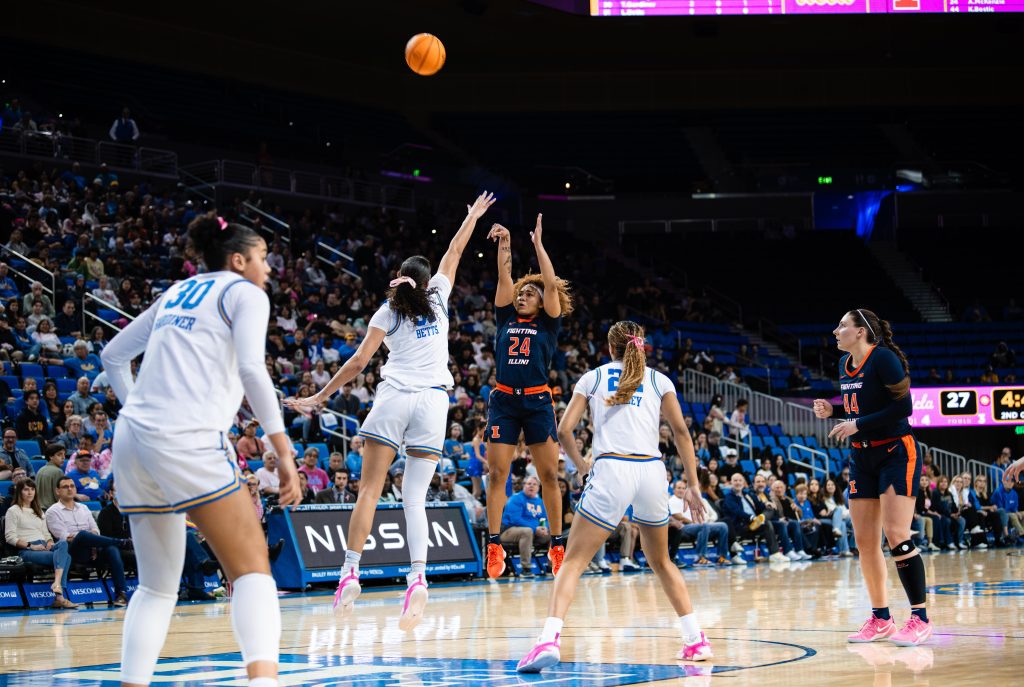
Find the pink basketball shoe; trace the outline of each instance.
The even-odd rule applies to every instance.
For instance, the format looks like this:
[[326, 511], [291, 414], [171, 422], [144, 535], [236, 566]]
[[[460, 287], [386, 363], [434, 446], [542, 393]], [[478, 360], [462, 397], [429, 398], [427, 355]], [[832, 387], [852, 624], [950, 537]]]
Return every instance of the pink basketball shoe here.
[[402, 613], [399, 620], [399, 628], [403, 631], [409, 631], [416, 627], [420, 621], [428, 598], [428, 591], [422, 575], [417, 575], [416, 579], [407, 587]]
[[685, 644], [677, 656], [677, 660], [688, 661], [703, 661], [713, 657], [711, 646], [707, 640], [705, 634], [701, 631], [699, 641], [692, 644]]
[[334, 597], [334, 612], [341, 616], [346, 616], [352, 612], [355, 600], [361, 592], [361, 587], [359, 583], [359, 578], [355, 568], [352, 568], [340, 581]]
[[553, 642], [538, 642], [524, 658], [520, 660], [517, 666], [517, 672], [524, 673], [538, 673], [543, 669], [555, 665], [560, 662], [560, 633], [557, 633]]
[[852, 643], [865, 643], [883, 640], [888, 638], [896, 632], [896, 627], [891, 618], [886, 620], [878, 618], [872, 614], [865, 622], [857, 633], [848, 635], [847, 640]]
[[917, 646], [927, 641], [932, 635], [933, 627], [931, 622], [926, 622], [916, 615], [912, 614], [903, 627], [895, 634], [890, 638], [890, 642], [899, 646]]

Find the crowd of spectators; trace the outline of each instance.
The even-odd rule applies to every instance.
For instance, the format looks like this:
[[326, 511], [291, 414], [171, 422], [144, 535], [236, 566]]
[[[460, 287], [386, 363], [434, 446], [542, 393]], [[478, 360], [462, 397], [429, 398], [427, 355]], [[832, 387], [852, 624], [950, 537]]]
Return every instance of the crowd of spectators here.
[[[0, 382], [5, 414], [0, 479], [36, 478], [42, 503], [67, 476], [74, 485], [73, 501], [105, 508], [116, 504], [110, 471], [110, 442], [120, 405], [108, 386], [98, 356], [113, 329], [82, 313], [102, 313], [114, 325], [140, 313], [174, 281], [206, 269], [186, 243], [186, 226], [205, 207], [180, 189], [155, 187], [143, 181], [124, 182], [104, 167], [87, 176], [77, 163], [63, 171], [35, 168], [0, 177], [0, 357], [6, 374]], [[279, 207], [263, 207], [292, 226], [290, 241], [252, 221], [268, 238], [272, 274], [267, 287], [272, 306], [267, 343], [266, 368], [283, 395], [307, 396], [317, 392], [356, 350], [398, 264], [411, 253], [437, 260], [461, 218], [459, 204], [424, 203], [414, 219], [380, 209], [289, 212]], [[714, 522], [698, 526], [678, 503], [672, 515], [673, 546], [693, 538], [701, 565], [741, 562], [740, 541], [763, 538], [774, 561], [850, 554], [853, 533], [844, 496], [846, 472], [824, 482], [798, 473], [781, 456], [767, 455], [761, 470], [745, 472], [723, 438], [750, 434], [745, 405], [726, 410], [713, 403], [705, 418], [686, 417], [703, 470], [702, 487]], [[729, 381], [741, 382], [732, 367], [715, 364], [713, 351], [698, 350], [667, 323], [676, 320], [709, 320], [716, 314], [707, 302], [619, 268], [578, 240], [551, 231], [548, 236], [556, 268], [575, 285], [576, 311], [563, 325], [549, 380], [557, 416], [562, 414], [577, 378], [609, 358], [604, 334], [612, 321], [630, 316], [657, 323], [648, 332], [648, 362], [678, 382], [685, 368], [704, 370]], [[442, 464], [428, 495], [431, 500], [464, 502], [473, 524], [485, 523], [486, 446], [483, 436], [488, 398], [495, 385], [493, 348], [495, 270], [493, 249], [480, 238], [463, 260], [451, 301], [450, 366], [454, 378]], [[334, 415], [300, 417], [287, 412], [293, 438], [304, 445], [299, 461], [305, 503], [353, 503], [359, 492], [362, 440], [343, 441], [330, 430]], [[583, 484], [563, 455], [559, 463], [562, 514], [539, 514], [521, 504], [536, 498], [530, 452], [520, 446], [506, 487], [520, 511], [507, 510], [502, 541], [523, 554], [546, 541], [549, 516], [570, 525]], [[274, 502], [279, 485], [276, 458], [267, 449], [250, 409], [242, 404], [231, 436], [256, 510], [261, 517]], [[379, 353], [356, 380], [330, 401], [330, 411], [362, 421], [373, 401], [385, 355]], [[1000, 522], [999, 543], [1021, 528], [1015, 502], [990, 511], [987, 492], [972, 481], [969, 496], [976, 518], [966, 532]], [[624, 570], [637, 568], [635, 527], [625, 518], [612, 538]], [[668, 491], [677, 490], [682, 468], [668, 426], [661, 430]], [[399, 455], [378, 498], [383, 502], [402, 501], [403, 458]], [[532, 255], [525, 231], [513, 238], [516, 270], [527, 271]], [[33, 264], [55, 274], [55, 291], [17, 276], [35, 270]], [[351, 257], [327, 264], [317, 256], [320, 241]], [[926, 521], [944, 522], [934, 494], [921, 510]], [[581, 426], [576, 437], [584, 454], [590, 451], [592, 428]], [[31, 459], [37, 454], [49, 461], [36, 476]], [[16, 446], [26, 439], [40, 446], [32, 455]], [[757, 346], [741, 352], [745, 362], [758, 360]], [[927, 542], [945, 543], [945, 524]], [[222, 213], [241, 215], [241, 198]], [[595, 571], [608, 568], [603, 553], [593, 562]]]

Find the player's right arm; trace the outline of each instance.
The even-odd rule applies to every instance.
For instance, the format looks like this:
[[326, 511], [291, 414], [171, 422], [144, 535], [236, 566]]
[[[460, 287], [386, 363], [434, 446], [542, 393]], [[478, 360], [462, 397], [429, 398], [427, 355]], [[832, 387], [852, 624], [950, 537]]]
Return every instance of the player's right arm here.
[[121, 403], [125, 403], [131, 390], [135, 386], [131, 373], [131, 361], [145, 351], [157, 313], [164, 299], [160, 298], [116, 335], [99, 354], [110, 384]]
[[497, 262], [498, 280], [495, 299], [495, 307], [503, 307], [512, 304], [514, 296], [514, 285], [511, 274], [512, 266], [512, 259], [510, 233], [508, 229], [499, 224], [493, 224], [487, 238], [498, 242]]
[[365, 368], [379, 348], [386, 334], [385, 330], [375, 326], [371, 319], [371, 325], [367, 328], [367, 333], [356, 352], [345, 363], [325, 386], [317, 394], [304, 398], [289, 399], [285, 401], [287, 406], [300, 411], [316, 409], [325, 403], [340, 388], [360, 374]]

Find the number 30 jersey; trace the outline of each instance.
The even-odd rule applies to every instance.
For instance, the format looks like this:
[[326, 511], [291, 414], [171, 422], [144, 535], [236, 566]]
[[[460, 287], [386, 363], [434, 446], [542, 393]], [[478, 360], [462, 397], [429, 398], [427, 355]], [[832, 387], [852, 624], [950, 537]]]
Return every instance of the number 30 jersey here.
[[[201, 274], [172, 285], [155, 303], [113, 339], [101, 354], [115, 393], [125, 403], [120, 415], [143, 427], [173, 434], [207, 431], [226, 432], [240, 406], [244, 392], [267, 435], [285, 431], [280, 409], [265, 363], [265, 342], [270, 310], [268, 297], [258, 286], [235, 273], [224, 271]], [[132, 381], [129, 363], [138, 353], [145, 353], [136, 380]]]
[[498, 383], [512, 388], [530, 388], [548, 385], [548, 372], [557, 346], [557, 337], [560, 330], [561, 318], [550, 318], [542, 309], [533, 319], [519, 317], [513, 304], [496, 307], [496, 321], [498, 326], [495, 345], [496, 375]]
[[659, 443], [660, 412], [663, 395], [676, 392], [674, 385], [666, 375], [647, 367], [642, 382], [628, 403], [607, 406], [606, 400], [617, 392], [622, 371], [622, 362], [614, 361], [588, 372], [579, 379], [573, 393], [582, 395], [588, 399], [595, 432], [593, 440], [593, 453], [595, 457], [610, 455], [627, 458], [647, 458], [660, 456]]

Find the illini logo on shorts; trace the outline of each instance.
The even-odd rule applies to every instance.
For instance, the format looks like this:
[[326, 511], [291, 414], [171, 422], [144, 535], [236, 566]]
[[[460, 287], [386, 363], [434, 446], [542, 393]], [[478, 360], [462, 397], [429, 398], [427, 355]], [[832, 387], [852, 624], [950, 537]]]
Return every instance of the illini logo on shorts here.
[[893, 4], [892, 6], [894, 11], [918, 11], [921, 9], [920, 0], [893, 0]]

